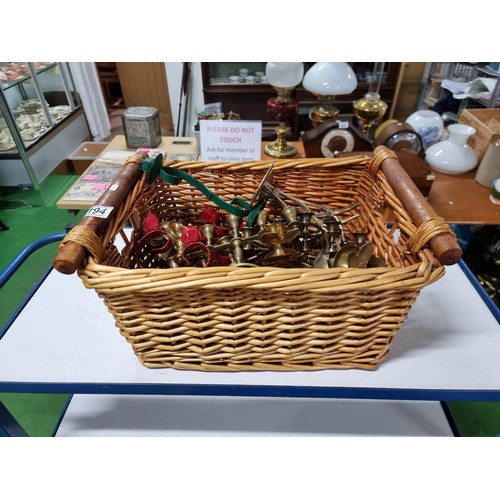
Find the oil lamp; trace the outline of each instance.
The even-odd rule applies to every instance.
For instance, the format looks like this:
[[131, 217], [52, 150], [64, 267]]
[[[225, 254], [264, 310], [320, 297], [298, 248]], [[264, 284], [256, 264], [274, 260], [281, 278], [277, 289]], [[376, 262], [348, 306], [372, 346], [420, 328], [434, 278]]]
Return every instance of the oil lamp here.
[[308, 70], [304, 77], [302, 84], [305, 89], [315, 95], [318, 99], [319, 103], [310, 110], [309, 117], [314, 127], [331, 118], [336, 117], [339, 113], [339, 109], [333, 105], [335, 96], [353, 93], [357, 86], [357, 79], [353, 70], [350, 65], [344, 62], [317, 62]]
[[373, 73], [369, 85], [368, 91], [363, 98], [360, 99], [353, 102], [354, 116], [360, 120], [361, 128], [366, 135], [370, 135], [372, 125], [383, 117], [388, 107], [386, 103], [380, 99], [379, 91], [383, 73], [384, 63], [375, 63]]
[[271, 156], [281, 158], [285, 158], [293, 156], [297, 153], [297, 149], [294, 145], [286, 143], [286, 134], [288, 129], [287, 122], [293, 122], [297, 113], [299, 104], [297, 100], [291, 97], [292, 92], [297, 85], [301, 82], [304, 72], [303, 62], [268, 62], [266, 65], [266, 76], [269, 83], [273, 86], [277, 93], [277, 97], [270, 98], [267, 102], [267, 108], [269, 116], [281, 122], [276, 129], [277, 137], [276, 141], [265, 146], [265, 153]]

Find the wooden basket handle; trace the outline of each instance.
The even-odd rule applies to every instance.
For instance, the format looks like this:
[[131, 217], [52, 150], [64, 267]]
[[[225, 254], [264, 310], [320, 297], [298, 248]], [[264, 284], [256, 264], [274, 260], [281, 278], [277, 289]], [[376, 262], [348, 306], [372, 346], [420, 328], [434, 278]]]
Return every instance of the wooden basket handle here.
[[[387, 154], [380, 167], [393, 189], [417, 227], [438, 216], [396, 158], [391, 155]], [[429, 247], [442, 265], [452, 265], [457, 263], [461, 258], [463, 253], [454, 235], [450, 232], [443, 232], [434, 236], [429, 242]], [[377, 146], [374, 151], [375, 155], [390, 152], [385, 146]]]
[[[135, 185], [139, 179], [142, 173], [140, 166], [141, 159], [137, 156], [132, 156], [127, 162], [105, 191], [101, 195], [96, 202], [93, 207], [111, 207], [110, 214], [113, 215], [115, 210], [119, 207], [130, 191]], [[87, 255], [88, 251], [86, 247], [75, 241], [71, 241], [71, 230], [61, 244], [53, 263], [54, 268], [58, 271], [64, 274], [73, 274], [82, 264]], [[109, 217], [98, 217], [86, 214], [75, 228], [85, 228], [97, 237], [105, 230], [110, 219]]]

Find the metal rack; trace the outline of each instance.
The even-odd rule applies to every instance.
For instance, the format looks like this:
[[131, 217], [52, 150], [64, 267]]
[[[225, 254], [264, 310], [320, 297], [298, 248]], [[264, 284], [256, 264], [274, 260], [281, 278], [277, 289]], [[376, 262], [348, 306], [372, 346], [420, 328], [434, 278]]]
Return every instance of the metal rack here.
[[441, 86], [442, 82], [446, 79], [458, 82], [468, 82], [480, 77], [489, 78], [496, 78], [496, 85], [491, 94], [490, 98], [486, 101], [473, 98], [468, 98], [461, 100], [457, 115], [458, 117], [463, 109], [478, 108], [496, 108], [500, 107], [500, 72], [489, 68], [486, 63], [452, 62], [433, 62], [428, 64], [424, 73], [424, 82], [419, 102], [419, 109], [429, 108], [435, 105], [444, 95], [444, 90]]

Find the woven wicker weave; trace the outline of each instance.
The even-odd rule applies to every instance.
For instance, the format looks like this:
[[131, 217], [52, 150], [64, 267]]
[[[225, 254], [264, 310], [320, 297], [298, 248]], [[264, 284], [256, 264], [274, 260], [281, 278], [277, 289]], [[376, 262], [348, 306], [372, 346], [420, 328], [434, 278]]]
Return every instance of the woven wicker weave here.
[[[69, 233], [67, 240], [78, 240], [93, 254], [77, 271], [85, 286], [96, 291], [112, 313], [121, 332], [145, 366], [210, 371], [279, 370], [311, 370], [341, 368], [375, 369], [387, 355], [390, 345], [422, 288], [434, 282], [444, 274], [444, 268], [426, 244], [436, 231], [452, 231], [441, 222], [432, 221], [419, 232], [377, 164], [381, 159], [358, 156], [347, 159], [277, 160], [274, 165], [273, 184], [292, 196], [337, 209], [358, 201], [360, 215], [343, 227], [348, 237], [355, 231], [366, 231], [374, 246], [374, 253], [387, 259], [387, 267], [359, 269], [339, 268], [328, 269], [256, 267], [161, 268], [153, 255], [143, 255], [147, 268], [136, 268], [134, 253], [141, 233], [135, 230], [120, 253], [113, 243], [127, 220], [136, 221], [152, 211], [161, 219], [198, 223], [203, 206], [210, 204], [203, 195], [189, 184], [170, 185], [158, 179], [149, 185], [143, 175], [113, 216], [97, 244], [83, 243], [76, 231]], [[226, 201], [238, 197], [250, 201], [271, 161], [242, 163], [164, 162], [187, 171]], [[355, 211], [341, 215], [346, 219]]]

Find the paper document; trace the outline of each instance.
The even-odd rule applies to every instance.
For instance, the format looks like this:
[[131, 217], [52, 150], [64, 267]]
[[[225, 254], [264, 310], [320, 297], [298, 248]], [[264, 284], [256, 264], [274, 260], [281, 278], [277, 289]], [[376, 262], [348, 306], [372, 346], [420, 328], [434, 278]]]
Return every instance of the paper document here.
[[490, 100], [497, 83], [497, 79], [493, 78], [477, 78], [469, 82], [457, 82], [450, 80], [443, 80], [441, 85], [442, 87], [451, 91], [455, 99], [463, 99], [471, 97], [477, 99], [488, 101]]

